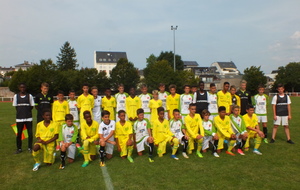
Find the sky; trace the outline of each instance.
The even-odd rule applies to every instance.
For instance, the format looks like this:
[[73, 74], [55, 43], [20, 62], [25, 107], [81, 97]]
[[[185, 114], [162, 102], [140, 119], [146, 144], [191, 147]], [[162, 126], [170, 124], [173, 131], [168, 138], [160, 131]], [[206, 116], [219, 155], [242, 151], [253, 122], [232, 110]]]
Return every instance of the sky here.
[[55, 62], [63, 44], [68, 40], [76, 52], [79, 67], [93, 67], [94, 51], [125, 51], [130, 62], [134, 63], [135, 67], [142, 69], [146, 67], [146, 58], [153, 54], [157, 56], [163, 51], [173, 51], [173, 32], [170, 25], [179, 26], [175, 32], [176, 40], [176, 54], [180, 55], [184, 61], [197, 61], [200, 66], [208, 66], [217, 61], [233, 61], [242, 73], [246, 67], [261, 66], [262, 71], [267, 74], [280, 66], [284, 66], [290, 62], [300, 62], [300, 0], [294, 0], [254, 0], [250, 1], [232, 0], [184, 0], [154, 0], [150, 1], [134, 0], [84, 0], [0, 0], [0, 66], [5, 67], [13, 66], [27, 61], [37, 63], [42, 59], [50, 58]]

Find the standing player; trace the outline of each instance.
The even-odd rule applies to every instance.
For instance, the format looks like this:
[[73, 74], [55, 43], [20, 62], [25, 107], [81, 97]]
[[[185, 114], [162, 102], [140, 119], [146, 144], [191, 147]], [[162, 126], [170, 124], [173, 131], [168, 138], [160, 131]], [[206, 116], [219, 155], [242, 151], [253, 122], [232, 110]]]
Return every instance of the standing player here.
[[240, 97], [237, 95], [236, 94], [236, 88], [233, 84], [230, 88], [230, 92], [232, 100], [232, 106], [235, 106], [236, 105], [240, 107], [241, 105]]
[[232, 107], [232, 102], [231, 95], [228, 91], [230, 85], [229, 82], [224, 82], [223, 87], [223, 89], [217, 93], [218, 101], [218, 107], [224, 106], [226, 110], [224, 111], [226, 111], [226, 115], [230, 115], [230, 114]]
[[168, 113], [166, 103], [167, 98], [169, 94], [166, 90], [165, 92], [165, 84], [161, 83], [160, 82], [159, 87], [158, 98], [162, 101], [163, 105], [162, 107], [163, 107], [165, 111], [165, 115], [164, 118], [168, 118]]
[[290, 137], [289, 125], [288, 121], [292, 118], [291, 113], [291, 102], [290, 97], [286, 94], [284, 93], [285, 89], [283, 85], [282, 84], [278, 84], [277, 88], [278, 92], [278, 94], [273, 97], [272, 102], [273, 111], [274, 117], [274, 125], [272, 134], [272, 138], [270, 142], [270, 143], [274, 143], [277, 131], [279, 125], [283, 125], [287, 139], [287, 143], [294, 144]]
[[213, 121], [214, 117], [218, 115], [218, 109], [217, 100], [216, 87], [215, 83], [211, 83], [210, 86], [210, 91], [208, 93], [208, 111], [210, 112], [210, 116], [209, 119]]
[[126, 99], [126, 110], [128, 118], [132, 123], [133, 124], [137, 119], [137, 109], [141, 108], [141, 102], [140, 98], [136, 96], [135, 92], [135, 88], [133, 87], [131, 87], [129, 91], [130, 96], [127, 98]]
[[256, 114], [258, 118], [258, 122], [259, 124], [262, 123], [264, 135], [265, 135], [264, 140], [265, 143], [268, 143], [267, 136], [268, 131], [267, 128], [267, 107], [269, 100], [269, 99], [268, 95], [264, 94], [264, 91], [265, 89], [263, 85], [260, 85], [258, 88], [258, 94], [255, 95], [253, 99], [253, 104], [255, 108], [255, 114]]
[[168, 113], [168, 118], [169, 120], [173, 118], [173, 110], [175, 109], [179, 109], [179, 107], [180, 95], [176, 93], [176, 85], [170, 85], [169, 88], [170, 94], [167, 98], [166, 103], [166, 105]]
[[74, 115], [73, 116], [73, 121], [74, 125], [76, 125], [78, 129], [80, 129], [79, 116], [78, 112], [77, 103], [75, 96], [75, 92], [74, 90], [70, 90], [69, 93], [69, 100], [68, 98], [69, 110], [70, 114]]
[[110, 116], [110, 120], [115, 120], [115, 115], [116, 101], [114, 97], [112, 96], [111, 95], [111, 89], [109, 88], [108, 87], [105, 91], [105, 97], [102, 98], [102, 106], [103, 110], [106, 110], [110, 112], [111, 113]]
[[88, 111], [92, 112], [92, 110], [94, 106], [94, 97], [88, 93], [89, 89], [89, 88], [88, 84], [83, 84], [82, 86], [83, 94], [80, 95], [77, 100], [77, 108], [79, 109], [80, 113], [80, 124], [84, 123], [85, 122], [83, 114], [83, 112]]
[[197, 104], [196, 105], [196, 113], [201, 114], [204, 109], [208, 110], [208, 92], [204, 90], [204, 83], [205, 82], [201, 81], [199, 83], [199, 90], [192, 95], [194, 95], [193, 99], [193, 103]]
[[119, 120], [119, 117], [118, 119], [117, 115], [120, 110], [122, 110], [126, 111], [126, 103], [125, 105], [126, 99], [129, 95], [125, 92], [124, 91], [124, 86], [125, 85], [121, 84], [118, 87], [118, 91], [119, 91], [116, 95], [115, 93], [116, 105], [116, 122], [120, 121]]
[[163, 104], [161, 100], [159, 99], [158, 98], [158, 92], [157, 90], [153, 90], [152, 95], [153, 95], [153, 99], [150, 100], [149, 107], [151, 110], [151, 121], [150, 119], [151, 124], [158, 119], [158, 115], [157, 110], [158, 107], [162, 107], [162, 103]]
[[98, 95], [98, 88], [95, 86], [94, 85], [91, 89], [91, 93], [94, 98], [94, 106], [92, 110], [93, 115], [93, 119], [99, 123], [101, 122], [101, 108], [102, 100], [101, 96]]
[[141, 87], [142, 94], [139, 95], [139, 97], [141, 101], [141, 105], [142, 105], [141, 107], [144, 111], [144, 117], [148, 119], [149, 121], [150, 119], [151, 111], [149, 106], [150, 102], [151, 98], [152, 100], [152, 95], [147, 92], [148, 90], [147, 85], [143, 84]]
[[52, 109], [53, 100], [53, 96], [48, 94], [49, 88], [49, 84], [44, 82], [44, 83], [41, 84], [41, 93], [40, 93], [35, 96], [35, 107], [37, 110], [37, 123], [38, 123], [43, 120], [42, 113], [44, 109]]
[[190, 94], [190, 87], [189, 85], [185, 85], [184, 88], [184, 94], [181, 94], [180, 97], [179, 109], [182, 117], [183, 122], [185, 122], [185, 119], [184, 118], [190, 113], [189, 109], [189, 105], [192, 103], [193, 99], [193, 95]]
[[245, 115], [247, 113], [246, 111], [247, 105], [252, 105], [251, 95], [249, 91], [246, 90], [246, 87], [247, 83], [244, 79], [243, 81], [241, 81], [240, 85], [240, 89], [238, 90], [236, 94], [240, 97], [241, 105], [241, 115]]
[[20, 83], [18, 87], [20, 92], [19, 93], [14, 95], [13, 101], [13, 105], [16, 109], [16, 114], [17, 134], [16, 141], [17, 149], [15, 153], [16, 154], [18, 154], [22, 152], [22, 141], [21, 139], [24, 126], [26, 126], [28, 134], [28, 150], [31, 154], [32, 150], [32, 143], [33, 139], [32, 128], [32, 110], [34, 105], [34, 101], [32, 95], [27, 93], [26, 92], [26, 86], [24, 83]]

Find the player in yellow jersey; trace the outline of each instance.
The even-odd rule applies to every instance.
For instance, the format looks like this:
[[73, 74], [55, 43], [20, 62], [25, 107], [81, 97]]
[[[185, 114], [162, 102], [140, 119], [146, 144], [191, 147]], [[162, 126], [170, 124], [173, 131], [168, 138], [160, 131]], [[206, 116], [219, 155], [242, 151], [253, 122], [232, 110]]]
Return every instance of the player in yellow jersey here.
[[228, 91], [230, 84], [228, 82], [224, 82], [223, 89], [217, 93], [217, 101], [218, 107], [223, 106], [226, 108], [226, 114], [229, 115], [230, 115], [232, 107], [232, 102], [231, 95]]
[[203, 157], [203, 156], [200, 151], [201, 151], [204, 134], [204, 129], [202, 125], [202, 120], [199, 114], [196, 114], [196, 105], [195, 103], [191, 103], [190, 105], [189, 103], [189, 115], [187, 115], [184, 119], [186, 131], [187, 132], [186, 134], [188, 137], [188, 143], [189, 145], [188, 150], [188, 154], [192, 154], [192, 150], [194, 150], [194, 144], [196, 141], [197, 145], [197, 148], [196, 155], [201, 158]]
[[262, 139], [263, 137], [264, 139], [264, 134], [260, 129], [258, 122], [258, 118], [257, 117], [255, 113], [254, 115], [254, 109], [253, 105], [248, 105], [246, 110], [247, 112], [248, 113], [243, 116], [248, 133], [248, 137], [245, 146], [245, 148], [246, 152], [249, 148], [249, 143], [250, 139], [254, 138], [254, 148], [253, 153], [260, 155], [262, 155], [262, 154], [258, 149], [260, 146]]
[[82, 122], [81, 129], [81, 140], [83, 143], [83, 150], [81, 150], [82, 155], [83, 153], [84, 158], [84, 162], [82, 165], [82, 167], [84, 167], [88, 166], [89, 162], [90, 161], [95, 160], [96, 156], [96, 145], [99, 145], [98, 136], [99, 138], [98, 133], [99, 124], [97, 121], [93, 120], [92, 119], [91, 112], [89, 111], [85, 111], [83, 112], [84, 118], [84, 122]]
[[174, 109], [179, 109], [180, 95], [176, 93], [176, 85], [170, 85], [169, 87], [170, 95], [167, 96], [166, 105], [168, 112], [168, 118], [169, 120], [173, 118], [174, 117], [173, 112]]
[[[236, 105], [240, 107], [241, 105], [241, 101], [239, 96], [237, 95], [236, 94], [237, 89], [236, 88], [233, 84], [230, 88], [230, 92], [232, 100], [232, 107]], [[231, 112], [232, 114], [232, 109]]]
[[135, 88], [133, 87], [131, 87], [129, 91], [130, 96], [126, 98], [126, 111], [128, 119], [132, 122], [132, 125], [137, 119], [137, 109], [141, 108], [141, 101], [139, 97], [137, 96], [136, 95]]
[[124, 110], [120, 110], [118, 113], [118, 118], [119, 116], [120, 121], [116, 123], [115, 134], [116, 141], [118, 148], [119, 153], [120, 151], [120, 156], [123, 158], [127, 158], [132, 164], [133, 162], [133, 160], [131, 156], [132, 155], [133, 147], [133, 130], [131, 122], [125, 120], [126, 116], [126, 112]]
[[89, 93], [89, 88], [88, 84], [83, 84], [82, 88], [83, 92], [84, 93], [80, 95], [77, 100], [77, 108], [79, 109], [80, 113], [80, 124], [85, 122], [83, 114], [84, 111], [90, 111], [92, 114], [92, 110], [94, 106], [94, 97], [90, 94]]
[[116, 99], [112, 96], [111, 95], [111, 89], [109, 88], [108, 87], [105, 91], [105, 97], [102, 98], [102, 106], [103, 110], [106, 110], [110, 112], [110, 120], [114, 120], [115, 122], [115, 113], [116, 103]]
[[177, 158], [175, 154], [176, 154], [179, 144], [179, 140], [175, 137], [173, 133], [171, 132], [170, 127], [168, 120], [165, 119], [164, 116], [165, 111], [163, 107], [158, 107], [160, 108], [157, 108], [158, 115], [158, 119], [153, 123], [152, 131], [154, 140], [154, 144], [158, 146], [157, 152], [159, 157], [162, 157], [164, 153], [165, 155], [166, 149], [166, 144], [169, 143], [173, 145], [171, 158], [176, 159], [174, 160], [179, 160], [179, 158]]
[[158, 98], [158, 90], [153, 90], [152, 93], [153, 99], [151, 99], [149, 103], [149, 107], [151, 110], [150, 109], [151, 113], [151, 118], [150, 122], [152, 123], [158, 119], [158, 115], [157, 110], [158, 107], [162, 107], [162, 103], [163, 104], [161, 100], [159, 99]]
[[55, 141], [58, 137], [58, 127], [55, 122], [51, 121], [52, 113], [51, 115], [51, 110], [46, 109], [45, 111], [44, 109], [42, 116], [44, 120], [40, 122], [37, 124], [36, 133], [37, 140], [35, 144], [34, 145], [32, 154], [34, 159], [36, 163], [34, 164], [33, 171], [37, 171], [39, 168], [41, 164], [40, 157], [40, 153], [42, 149], [44, 152], [43, 156], [44, 158], [44, 162], [48, 165], [52, 165], [53, 161], [53, 155], [55, 147]]
[[228, 148], [226, 152], [226, 154], [228, 154], [234, 156], [236, 155], [233, 152], [232, 154], [232, 150], [234, 147], [236, 139], [235, 133], [232, 130], [231, 126], [231, 122], [230, 117], [225, 114], [227, 114], [226, 109], [224, 106], [220, 106], [218, 109], [219, 115], [214, 118], [214, 124], [217, 129], [217, 134], [219, 138], [217, 152], [219, 154], [224, 147], [224, 140], [225, 140], [230, 143], [228, 143]]

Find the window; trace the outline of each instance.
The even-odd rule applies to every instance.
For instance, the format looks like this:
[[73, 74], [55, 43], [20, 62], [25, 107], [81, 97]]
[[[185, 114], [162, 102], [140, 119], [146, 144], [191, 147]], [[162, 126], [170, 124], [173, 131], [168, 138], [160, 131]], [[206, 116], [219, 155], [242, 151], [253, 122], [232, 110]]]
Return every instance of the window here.
[[99, 61], [102, 61], [102, 58], [100, 58]]

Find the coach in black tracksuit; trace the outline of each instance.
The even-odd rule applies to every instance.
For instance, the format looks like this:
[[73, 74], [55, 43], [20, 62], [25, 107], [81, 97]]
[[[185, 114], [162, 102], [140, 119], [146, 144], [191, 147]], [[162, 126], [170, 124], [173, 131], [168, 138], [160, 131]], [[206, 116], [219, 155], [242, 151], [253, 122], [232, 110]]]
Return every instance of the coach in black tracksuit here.
[[246, 112], [247, 105], [252, 105], [251, 95], [249, 91], [246, 90], [246, 82], [242, 82], [240, 86], [240, 89], [235, 93], [240, 97], [241, 105], [241, 113], [239, 114], [244, 115], [248, 112]]
[[204, 109], [208, 110], [208, 92], [204, 90], [204, 83], [205, 82], [201, 81], [199, 83], [199, 90], [196, 92], [195, 93], [193, 99], [193, 103], [197, 104], [196, 105], [196, 113], [197, 113], [201, 115], [201, 113]]

